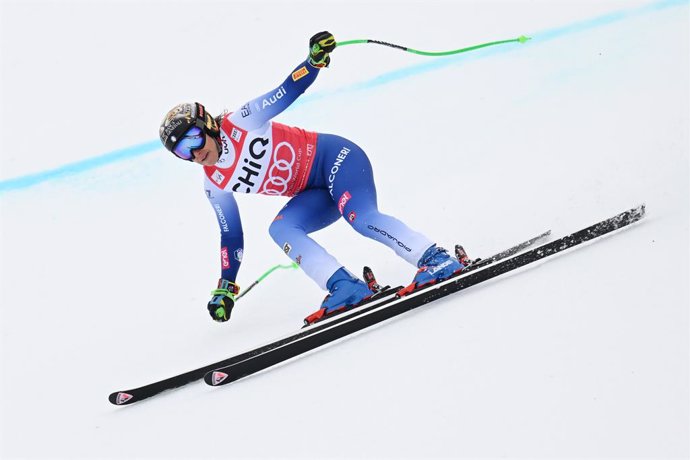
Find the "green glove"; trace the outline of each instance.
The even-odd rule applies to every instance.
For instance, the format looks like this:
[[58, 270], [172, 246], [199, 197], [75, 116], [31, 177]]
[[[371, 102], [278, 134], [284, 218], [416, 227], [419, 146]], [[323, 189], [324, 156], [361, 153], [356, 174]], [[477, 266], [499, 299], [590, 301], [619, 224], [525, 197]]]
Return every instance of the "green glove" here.
[[311, 37], [309, 44], [310, 48], [309, 57], [309, 61], [313, 66], [321, 68], [329, 66], [330, 60], [329, 53], [333, 51], [336, 47], [336, 42], [334, 37], [330, 32], [324, 31], [318, 33]]
[[213, 298], [208, 302], [207, 306], [209, 313], [214, 320], [218, 322], [227, 322], [230, 318], [232, 309], [234, 305], [236, 297], [239, 293], [240, 287], [232, 282], [221, 278], [218, 283], [218, 287], [212, 292]]

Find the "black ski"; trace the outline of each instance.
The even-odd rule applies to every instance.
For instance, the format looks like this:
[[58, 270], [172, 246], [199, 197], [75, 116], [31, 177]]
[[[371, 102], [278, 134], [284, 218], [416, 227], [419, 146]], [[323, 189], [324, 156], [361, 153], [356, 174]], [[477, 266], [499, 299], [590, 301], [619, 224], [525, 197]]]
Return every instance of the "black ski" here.
[[[402, 286], [385, 289], [376, 298], [355, 309], [349, 310], [340, 315], [329, 317], [320, 322], [305, 328], [296, 333], [273, 342], [212, 364], [146, 385], [126, 390], [117, 391], [110, 394], [108, 399], [113, 405], [128, 405], [156, 395], [164, 391], [173, 389], [183, 386], [200, 379], [210, 371], [235, 364], [321, 331], [324, 329], [369, 311], [380, 306], [383, 302], [393, 300], [397, 292]], [[512, 255], [523, 250], [551, 234], [549, 230], [537, 236], [487, 258], [474, 261], [466, 271], [473, 270]]]
[[[470, 270], [476, 269], [489, 264], [516, 254], [521, 251], [531, 246], [535, 243], [551, 235], [551, 230], [549, 230], [531, 239], [507, 249], [494, 255], [484, 259], [479, 258], [471, 261], [470, 266], [463, 272], [465, 273]], [[456, 245], [456, 254], [458, 250]]]
[[385, 302], [376, 307], [367, 308], [367, 313], [351, 316], [336, 324], [330, 324], [323, 330], [239, 362], [209, 372], [203, 377], [206, 383], [213, 386], [225, 385], [311, 351], [324, 345], [421, 306], [450, 294], [467, 288], [597, 238], [640, 220], [645, 215], [645, 206], [641, 205], [579, 231], [523, 253], [469, 272], [463, 272], [455, 277], [431, 286], [414, 291], [405, 297]]
[[[364, 279], [376, 293], [375, 295], [360, 304], [343, 311], [335, 312], [325, 317], [314, 322], [310, 323], [305, 319], [303, 328], [308, 328], [313, 327], [317, 324], [321, 324], [334, 318], [343, 315], [353, 316], [362, 313], [362, 308], [376, 302], [378, 307], [386, 300], [391, 300], [393, 295], [399, 293], [405, 286], [399, 286], [392, 288], [389, 286], [383, 287], [379, 286], [374, 277], [373, 273], [369, 267], [364, 267]], [[548, 237], [551, 233], [551, 229], [530, 239], [509, 248], [484, 259], [478, 258], [470, 261], [462, 245], [456, 245], [455, 250], [456, 258], [466, 264], [463, 274], [515, 254], [534, 244], [534, 243]]]

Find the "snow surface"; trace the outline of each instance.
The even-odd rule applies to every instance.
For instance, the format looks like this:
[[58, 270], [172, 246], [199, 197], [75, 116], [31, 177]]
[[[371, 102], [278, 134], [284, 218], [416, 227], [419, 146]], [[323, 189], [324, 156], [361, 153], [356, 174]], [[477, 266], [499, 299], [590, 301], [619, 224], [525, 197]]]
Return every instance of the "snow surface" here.
[[[608, 457], [687, 458], [690, 454], [689, 345], [690, 79], [689, 10], [687, 1], [548, 1], [484, 2], [419, 1], [168, 2], [2, 1], [2, 154], [0, 192], [2, 214], [0, 454], [3, 458], [273, 458]], [[348, 136], [366, 149], [374, 165], [381, 207], [448, 246], [460, 241], [475, 256], [486, 255], [549, 228], [560, 236], [645, 201], [649, 215], [634, 228], [512, 276], [500, 278], [410, 313], [301, 359], [216, 390], [199, 382], [129, 407], [112, 407], [106, 395], [214, 362], [293, 331], [320, 302], [323, 292], [297, 271], [279, 271], [243, 299], [226, 325], [210, 321], [205, 306], [218, 275], [218, 227], [202, 190], [201, 171], [154, 146], [160, 119], [174, 103], [199, 99], [215, 114], [276, 86], [305, 54], [309, 36], [327, 28], [339, 39], [375, 38], [424, 50], [450, 49], [527, 34], [534, 40], [441, 59], [418, 56], [375, 45], [342, 47], [302, 101], [279, 118], [283, 122]], [[268, 267], [288, 261], [266, 231], [285, 198], [241, 196], [247, 250], [238, 282], [245, 287]], [[362, 238], [341, 221], [315, 236], [353, 271], [369, 263], [382, 281], [402, 284], [414, 271], [385, 248]], [[121, 162], [103, 155], [126, 148]]]

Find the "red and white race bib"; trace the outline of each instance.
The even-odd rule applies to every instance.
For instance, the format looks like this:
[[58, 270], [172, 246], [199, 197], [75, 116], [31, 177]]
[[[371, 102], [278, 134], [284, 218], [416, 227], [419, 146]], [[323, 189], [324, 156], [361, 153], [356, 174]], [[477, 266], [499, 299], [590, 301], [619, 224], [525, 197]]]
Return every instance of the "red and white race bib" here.
[[285, 196], [294, 196], [306, 187], [315, 156], [317, 134], [300, 128], [292, 127], [275, 122], [268, 122], [259, 128], [249, 131], [240, 128], [230, 121], [229, 114], [224, 117], [221, 127], [221, 152], [219, 160], [214, 166], [205, 166], [204, 170], [209, 179], [220, 189], [233, 192]]

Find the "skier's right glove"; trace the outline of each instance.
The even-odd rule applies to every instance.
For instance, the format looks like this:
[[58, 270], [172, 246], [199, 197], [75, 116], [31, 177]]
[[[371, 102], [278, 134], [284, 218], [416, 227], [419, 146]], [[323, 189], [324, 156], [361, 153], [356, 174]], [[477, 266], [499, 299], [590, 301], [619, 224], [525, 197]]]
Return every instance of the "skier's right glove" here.
[[231, 312], [240, 289], [239, 286], [232, 282], [221, 278], [218, 282], [218, 288], [212, 292], [213, 298], [208, 302], [207, 307], [212, 318], [218, 322], [225, 322], [229, 320], [231, 315]]
[[321, 68], [329, 66], [330, 60], [329, 53], [333, 51], [336, 47], [336, 42], [334, 37], [330, 32], [324, 31], [325, 32], [320, 32], [311, 37], [309, 44], [310, 48], [309, 57], [309, 61], [313, 66]]

